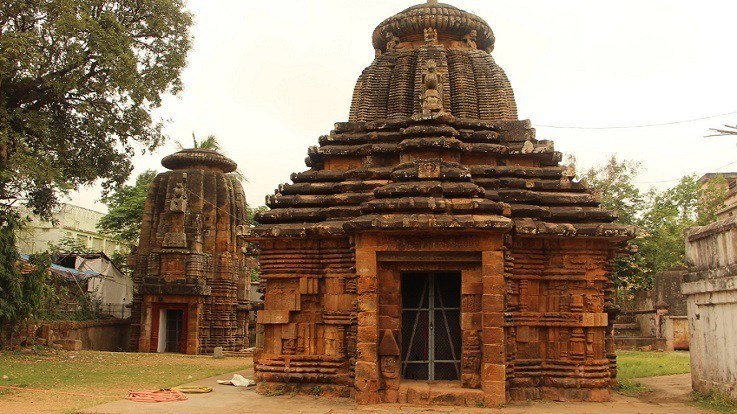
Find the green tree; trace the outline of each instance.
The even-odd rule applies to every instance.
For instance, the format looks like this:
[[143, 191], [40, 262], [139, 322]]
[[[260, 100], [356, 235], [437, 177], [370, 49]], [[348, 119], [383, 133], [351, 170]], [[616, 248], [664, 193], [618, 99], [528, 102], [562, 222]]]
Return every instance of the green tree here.
[[708, 224], [716, 219], [716, 212], [723, 207], [727, 192], [726, 180], [720, 174], [713, 178], [704, 186], [698, 183], [696, 175], [689, 175], [684, 177], [673, 187], [661, 192], [652, 189], [648, 194], [648, 204], [640, 223], [644, 233], [642, 238], [637, 240], [638, 252], [643, 270], [650, 279], [660, 271], [685, 267], [685, 230], [690, 227]]
[[[51, 262], [48, 254], [31, 255], [27, 267], [20, 262], [20, 256], [15, 247], [16, 232], [22, 224], [19, 217], [12, 214], [3, 218], [0, 224], [0, 335], [0, 342], [7, 340], [12, 341], [12, 334], [18, 323], [41, 313], [47, 300], [52, 294], [49, 279], [48, 269]], [[9, 325], [11, 329], [4, 329]]]
[[261, 206], [253, 208], [254, 207], [248, 206], [247, 207], [247, 221], [249, 225], [254, 226], [258, 225], [259, 224], [255, 219], [255, 215], [260, 212], [268, 211], [270, 209], [266, 206]]
[[17, 262], [14, 233], [23, 223], [13, 204], [22, 199], [34, 213], [48, 219], [60, 195], [101, 179], [105, 193], [124, 183], [132, 171], [131, 158], [138, 148], [150, 151], [160, 145], [164, 138], [161, 121], [152, 119], [151, 111], [160, 105], [163, 93], [179, 93], [182, 86], [180, 78], [191, 43], [190, 28], [192, 19], [181, 0], [15, 0], [0, 2], [0, 233], [4, 234], [0, 251], [0, 301], [0, 319], [13, 322], [29, 314], [26, 310], [35, 307], [33, 300], [16, 287], [42, 279], [25, 277], [14, 268]]
[[718, 211], [725, 207], [725, 201], [728, 195], [729, 189], [728, 183], [722, 174], [718, 174], [707, 181], [706, 185], [699, 189], [700, 193], [700, 202], [697, 211], [698, 217], [696, 224], [701, 226], [716, 221]]
[[207, 149], [218, 152], [221, 152], [221, 145], [218, 138], [212, 134], [208, 135], [205, 139], [197, 140], [194, 133], [192, 135], [193, 144], [193, 148], [198, 149], [196, 148], [203, 149]]
[[206, 149], [218, 152], [221, 152], [221, 145], [218, 138], [212, 134], [201, 140], [197, 139], [195, 134], [193, 131], [192, 136], [192, 147], [189, 148], [184, 146], [180, 141], [175, 141], [179, 149]]
[[637, 224], [639, 215], [642, 211], [644, 200], [643, 196], [635, 184], [635, 180], [642, 168], [640, 163], [626, 160], [619, 160], [616, 155], [611, 155], [604, 165], [587, 170], [582, 176], [590, 186], [598, 191], [602, 201], [602, 207], [611, 210], [617, 211], [619, 215], [619, 222], [631, 225]]
[[49, 242], [47, 250], [54, 257], [61, 254], [72, 253], [95, 253], [76, 238], [70, 234], [66, 234], [59, 239], [56, 243]]
[[719, 175], [713, 178], [703, 188], [697, 181], [697, 175], [685, 176], [673, 187], [663, 191], [651, 189], [644, 194], [634, 185], [641, 168], [640, 163], [624, 160], [618, 160], [616, 156], [611, 156], [604, 165], [587, 170], [583, 175], [590, 185], [599, 192], [603, 208], [618, 211], [620, 223], [639, 226], [639, 236], [631, 242], [637, 247], [636, 253], [615, 259], [614, 278], [616, 285], [622, 288], [637, 290], [650, 289], [654, 275], [661, 271], [685, 266], [685, 246], [684, 233], [686, 228], [709, 223], [715, 219], [717, 211], [723, 207], [727, 192], [726, 181]]
[[126, 185], [117, 189], [109, 195], [103, 198], [103, 202], [108, 206], [108, 213], [103, 216], [97, 224], [102, 233], [109, 235], [116, 241], [129, 246], [137, 245], [144, 208], [149, 188], [157, 173], [153, 170], [148, 170], [137, 177], [134, 185]]
[[160, 106], [162, 93], [178, 93], [182, 87], [180, 77], [191, 42], [189, 30], [193, 20], [181, 0], [14, 0], [0, 3], [0, 200], [7, 204], [21, 197], [39, 215], [47, 218], [59, 194], [102, 179], [106, 191], [125, 182], [131, 171], [131, 157], [138, 147], [153, 149], [163, 141], [162, 123], [151, 118], [151, 110]]

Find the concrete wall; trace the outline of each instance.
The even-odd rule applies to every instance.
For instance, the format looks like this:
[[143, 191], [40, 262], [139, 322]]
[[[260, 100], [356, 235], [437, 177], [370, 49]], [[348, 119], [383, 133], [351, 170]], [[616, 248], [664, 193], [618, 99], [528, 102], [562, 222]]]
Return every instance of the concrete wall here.
[[690, 347], [693, 387], [698, 391], [707, 392], [713, 389], [719, 390], [737, 399], [737, 217], [715, 222], [707, 226], [689, 229], [686, 233], [686, 255], [690, 268], [684, 279], [681, 292], [687, 297], [687, 308], [691, 341]]
[[130, 319], [112, 319], [110, 320], [87, 321], [81, 322], [62, 321], [46, 323], [42, 324], [38, 331], [37, 336], [45, 339], [50, 344], [58, 340], [82, 340], [82, 349], [89, 350], [116, 351], [128, 351], [130, 332]]
[[666, 316], [664, 318], [663, 335], [666, 340], [665, 350], [671, 351], [676, 350], [689, 350], [690, 344], [690, 330], [688, 316]]
[[653, 301], [655, 306], [660, 302], [665, 302], [668, 306], [668, 316], [687, 316], [686, 299], [681, 292], [681, 286], [685, 274], [685, 270], [671, 270], [660, 272], [654, 276], [653, 287]]
[[[662, 341], [650, 341], [655, 349], [672, 350], [689, 350], [689, 329], [686, 316], [687, 312], [686, 298], [681, 292], [681, 284], [685, 276], [685, 270], [671, 270], [661, 272], [655, 275], [652, 290], [637, 292], [632, 300], [622, 305], [624, 310], [637, 313], [635, 322], [639, 328], [639, 335], [644, 341], [630, 342], [620, 342], [628, 347], [635, 346], [643, 346], [647, 343], [646, 338], [658, 338]], [[656, 315], [656, 306], [665, 303], [669, 307], [666, 315]], [[619, 337], [626, 337], [633, 336], [633, 334], [621, 333]]]

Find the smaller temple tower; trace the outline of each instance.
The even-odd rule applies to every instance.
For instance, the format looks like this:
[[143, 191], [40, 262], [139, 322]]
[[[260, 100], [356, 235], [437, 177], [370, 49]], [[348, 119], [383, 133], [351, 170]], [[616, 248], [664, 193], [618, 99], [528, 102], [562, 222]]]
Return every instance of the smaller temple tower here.
[[149, 190], [144, 211], [139, 246], [134, 258], [134, 294], [132, 306], [131, 348], [143, 352], [177, 352], [189, 354], [211, 353], [216, 346], [226, 350], [237, 350], [246, 346], [247, 330], [247, 311], [246, 276], [242, 246], [236, 235], [237, 227], [246, 223], [246, 199], [240, 182], [229, 174], [237, 169], [236, 163], [217, 152], [203, 149], [186, 149], [163, 158], [162, 165], [170, 170], [159, 174], [154, 180]]

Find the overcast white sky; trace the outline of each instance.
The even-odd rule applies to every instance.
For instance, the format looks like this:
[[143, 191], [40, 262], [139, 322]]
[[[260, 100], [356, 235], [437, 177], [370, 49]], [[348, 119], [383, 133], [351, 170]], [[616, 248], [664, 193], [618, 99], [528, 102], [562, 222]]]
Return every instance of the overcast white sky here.
[[[160, 158], [175, 151], [174, 139], [189, 144], [192, 135], [217, 134], [228, 156], [235, 160], [248, 178], [245, 188], [250, 205], [263, 205], [265, 195], [273, 192], [279, 183], [288, 182], [290, 173], [303, 170], [308, 147], [332, 129], [334, 123], [347, 120], [355, 79], [374, 57], [370, 34], [382, 20], [418, 2], [413, 0], [295, 0], [289, 1], [189, 0], [189, 10], [195, 15], [194, 42], [183, 77], [185, 89], [179, 96], [167, 99], [159, 114], [169, 121], [166, 130], [171, 140], [154, 154], [136, 157], [133, 177], [150, 167], [161, 171]], [[497, 40], [493, 56], [505, 70], [515, 91], [520, 119], [531, 119], [534, 125], [598, 127], [669, 122], [737, 111], [737, 57], [735, 53], [737, 1], [630, 0], [609, 1], [559, 0], [451, 0], [452, 5], [479, 15], [491, 25]], [[559, 152], [576, 155], [580, 168], [601, 164], [609, 154], [642, 162], [645, 169], [639, 180], [643, 189], [651, 186], [668, 187], [685, 174], [709, 172], [730, 163], [720, 171], [737, 170], [737, 137], [705, 138], [708, 128], [737, 123], [737, 114], [698, 122], [641, 129], [587, 130], [559, 129], [537, 126], [537, 139], [553, 139]], [[72, 203], [103, 211], [98, 186], [73, 194]]]

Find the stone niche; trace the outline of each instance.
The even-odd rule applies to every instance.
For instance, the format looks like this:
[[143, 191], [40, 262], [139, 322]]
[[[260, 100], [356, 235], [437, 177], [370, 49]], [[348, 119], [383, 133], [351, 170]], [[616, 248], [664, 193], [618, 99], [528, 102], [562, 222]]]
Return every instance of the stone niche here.
[[518, 120], [512, 85], [491, 56], [495, 39], [490, 26], [479, 17], [445, 4], [416, 5], [382, 22], [372, 34], [376, 57], [357, 80], [348, 122], [339, 123], [308, 150], [307, 171], [296, 173], [265, 200], [271, 209], [256, 216], [259, 226], [243, 230], [244, 239], [258, 246], [265, 308], [257, 314], [264, 336], [255, 353], [255, 372], [259, 391], [300, 391], [352, 397], [359, 403], [497, 404], [511, 400], [551, 399], [606, 401], [617, 374], [611, 326], [617, 309], [612, 304], [611, 259], [623, 252], [635, 229], [615, 223], [616, 214], [600, 208], [598, 197], [582, 182], [574, 181], [575, 171], [559, 164], [561, 157], [550, 141], [537, 140], [528, 120]]
[[239, 288], [247, 285], [242, 249], [245, 243], [236, 237], [238, 228], [246, 223], [246, 204], [243, 190], [239, 182], [228, 174], [237, 168], [236, 163], [216, 152], [202, 149], [188, 149], [163, 158], [162, 165], [170, 170], [156, 176], [149, 190], [144, 211], [139, 245], [134, 257], [134, 293], [132, 309], [131, 349], [143, 352], [178, 352], [190, 354], [211, 353], [216, 346], [227, 350], [239, 350], [247, 346], [247, 296]]

